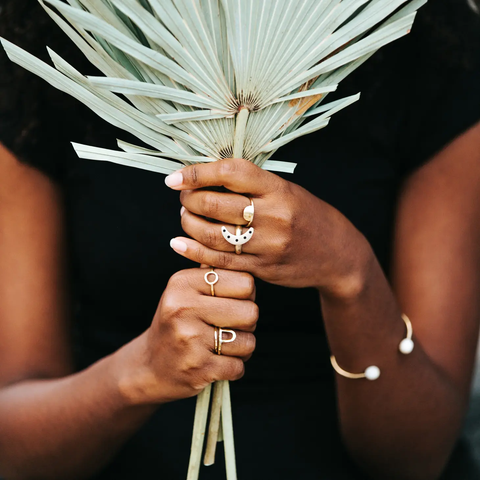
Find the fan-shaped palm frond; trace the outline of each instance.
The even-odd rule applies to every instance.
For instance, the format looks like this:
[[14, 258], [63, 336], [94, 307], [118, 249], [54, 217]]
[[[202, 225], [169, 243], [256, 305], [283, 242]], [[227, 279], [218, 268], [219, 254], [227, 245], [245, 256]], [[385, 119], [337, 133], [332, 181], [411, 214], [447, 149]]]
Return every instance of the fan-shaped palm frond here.
[[75, 97], [111, 124], [132, 133], [151, 149], [119, 142], [120, 152], [74, 144], [79, 157], [95, 160], [103, 160], [169, 174], [184, 165], [230, 157], [234, 154], [235, 116], [242, 107], [248, 110], [241, 148], [235, 153], [268, 170], [292, 172], [295, 164], [268, 160], [279, 147], [298, 137], [325, 128], [332, 115], [357, 100], [359, 95], [320, 106], [328, 94], [337, 88], [338, 83], [384, 45], [406, 34], [411, 28], [416, 11], [427, 0], [76, 0], [38, 0], [43, 8], [84, 54], [106, 76], [102, 77], [85, 77], [53, 51], [48, 50], [55, 68], [40, 61], [6, 40], [1, 40], [10, 59], [43, 78], [57, 88]]

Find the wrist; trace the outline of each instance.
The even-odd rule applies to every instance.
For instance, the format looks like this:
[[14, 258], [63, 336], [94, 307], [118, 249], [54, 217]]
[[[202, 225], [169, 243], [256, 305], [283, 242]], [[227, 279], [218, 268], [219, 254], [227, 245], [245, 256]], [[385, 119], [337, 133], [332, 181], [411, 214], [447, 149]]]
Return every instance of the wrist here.
[[147, 348], [146, 341], [146, 333], [143, 334], [129, 342], [112, 355], [113, 360], [112, 362], [113, 376], [118, 394], [126, 406], [157, 405], [167, 402], [152, 393], [158, 391], [158, 380], [153, 373], [147, 366], [146, 357]]
[[368, 286], [370, 277], [375, 263], [375, 255], [369, 243], [363, 235], [352, 226], [348, 235], [349, 241], [340, 244], [348, 243], [342, 249], [332, 267], [332, 271], [327, 277], [327, 281], [322, 285], [317, 288], [322, 298], [334, 302], [344, 302], [349, 303], [358, 299], [364, 293]]

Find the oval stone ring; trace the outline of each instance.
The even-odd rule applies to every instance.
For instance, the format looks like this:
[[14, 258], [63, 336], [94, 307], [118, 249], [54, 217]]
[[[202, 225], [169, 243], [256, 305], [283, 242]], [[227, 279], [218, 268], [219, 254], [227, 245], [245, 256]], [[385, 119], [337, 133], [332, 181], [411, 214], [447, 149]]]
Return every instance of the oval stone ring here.
[[248, 222], [246, 226], [246, 229], [250, 227], [253, 221], [254, 217], [254, 205], [253, 201], [250, 197], [249, 199], [251, 204], [245, 207], [243, 213], [243, 218]]

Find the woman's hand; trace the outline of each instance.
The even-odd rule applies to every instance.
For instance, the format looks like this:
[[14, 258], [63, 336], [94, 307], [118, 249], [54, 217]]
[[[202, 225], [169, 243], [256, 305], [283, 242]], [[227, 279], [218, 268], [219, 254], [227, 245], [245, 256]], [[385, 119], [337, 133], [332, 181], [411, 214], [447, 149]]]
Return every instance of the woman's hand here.
[[[210, 270], [197, 268], [178, 272], [172, 276], [163, 294], [151, 326], [145, 333], [125, 348], [134, 349], [135, 361], [130, 365], [125, 365], [126, 377], [124, 384], [125, 395], [135, 404], [163, 403], [196, 395], [209, 384], [219, 380], [237, 380], [244, 375], [244, 363], [255, 350], [255, 337], [253, 333], [258, 317], [258, 306], [254, 303], [255, 289], [253, 277], [247, 273], [216, 270], [219, 279], [215, 286], [215, 297], [211, 296], [210, 286], [205, 282], [204, 275]], [[220, 357], [214, 351], [214, 326], [235, 330], [237, 335], [235, 341], [223, 344]], [[225, 340], [228, 334], [224, 333]]]
[[[174, 239], [171, 244], [175, 251], [194, 261], [232, 270], [251, 272], [255, 276], [271, 283], [292, 287], [314, 287], [330, 292], [355, 287], [359, 282], [363, 265], [369, 257], [369, 249], [366, 240], [340, 212], [299, 186], [241, 159], [228, 159], [212, 163], [187, 167], [166, 178], [167, 185], [176, 190], [181, 190], [182, 214], [182, 224], [184, 231], [194, 239], [180, 238]], [[255, 230], [252, 239], [243, 246], [243, 255], [235, 255], [233, 246], [224, 239], [221, 229], [224, 225], [231, 233], [235, 233], [235, 225], [247, 225], [243, 215], [244, 208], [250, 204], [250, 197], [254, 201], [255, 214], [252, 226]], [[218, 192], [207, 188], [225, 186], [228, 192]]]

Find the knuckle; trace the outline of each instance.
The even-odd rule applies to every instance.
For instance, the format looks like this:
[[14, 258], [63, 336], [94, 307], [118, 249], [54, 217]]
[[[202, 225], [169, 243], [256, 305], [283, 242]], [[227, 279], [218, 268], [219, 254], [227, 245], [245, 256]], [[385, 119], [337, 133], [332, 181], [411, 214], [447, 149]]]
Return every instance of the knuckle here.
[[194, 187], [198, 186], [199, 182], [199, 177], [198, 166], [196, 165], [191, 165], [190, 169], [189, 170], [190, 181], [193, 187], [194, 185]]
[[169, 294], [165, 294], [162, 299], [161, 306], [162, 317], [168, 320], [174, 319], [179, 317], [184, 309], [179, 303], [174, 295]]
[[186, 280], [186, 271], [184, 270], [180, 270], [172, 275], [169, 280], [168, 285], [168, 286], [172, 287], [176, 289], [180, 288], [184, 288], [188, 283]]
[[247, 298], [251, 297], [255, 292], [255, 281], [253, 276], [247, 273], [243, 273], [242, 276], [244, 287], [244, 291], [246, 299]]
[[203, 206], [205, 216], [212, 218], [216, 218], [220, 209], [220, 205], [218, 200], [218, 196], [213, 193], [206, 193], [204, 197]]
[[203, 238], [202, 243], [205, 245], [212, 247], [218, 245], [219, 240], [218, 235], [214, 229], [208, 228], [204, 230], [202, 234]]
[[225, 356], [225, 361], [222, 367], [222, 371], [220, 375], [221, 379], [228, 380], [237, 380], [243, 377], [245, 370], [245, 368], [243, 360], [239, 358], [229, 357], [227, 361]]
[[180, 218], [180, 223], [183, 231], [188, 234], [189, 230], [189, 223], [187, 219], [188, 217], [188, 215], [182, 215]]
[[277, 222], [283, 231], [291, 232], [295, 218], [293, 211], [288, 207], [286, 207], [276, 212], [275, 217], [275, 222]]
[[[175, 322], [173, 333], [175, 342], [179, 345], [184, 346], [190, 346], [198, 340], [200, 335], [198, 330], [191, 323], [185, 322]], [[185, 361], [188, 363], [192, 360], [187, 357]]]
[[242, 170], [245, 171], [256, 167], [257, 168], [253, 163], [243, 158], [235, 158], [231, 159], [235, 165], [236, 171]]
[[184, 204], [186, 199], [188, 198], [188, 194], [191, 193], [187, 190], [184, 190], [180, 191], [180, 204], [181, 202], [182, 206], [186, 206]]
[[282, 254], [286, 252], [290, 249], [291, 244], [290, 237], [286, 234], [282, 234], [284, 235], [279, 235], [275, 237], [276, 238], [272, 240], [272, 251], [277, 253]]
[[195, 261], [201, 264], [210, 264], [210, 262], [206, 261], [206, 254], [205, 250], [201, 247], [200, 246], [196, 246], [193, 252], [193, 254]]
[[229, 179], [237, 173], [238, 169], [238, 163], [237, 159], [226, 159], [221, 161], [217, 163], [219, 163], [219, 173], [220, 177], [224, 180], [228, 180]]
[[245, 372], [245, 367], [244, 362], [240, 359], [234, 359], [234, 362], [232, 362], [231, 373], [231, 380], [238, 380], [242, 378], [244, 376]]
[[252, 325], [256, 325], [257, 322], [259, 318], [259, 308], [257, 304], [253, 302], [251, 302], [250, 305], [251, 310], [250, 314], [248, 318], [249, 318]]
[[227, 269], [231, 267], [233, 262], [233, 259], [231, 254], [227, 252], [220, 252], [218, 258], [218, 265], [219, 267]]
[[211, 370], [211, 384], [215, 381], [222, 380], [237, 380], [243, 377], [245, 369], [243, 360], [239, 358], [229, 357], [223, 357], [219, 363]]
[[218, 375], [216, 375], [215, 369], [212, 367], [210, 367], [206, 369], [202, 377], [207, 384], [209, 384], [213, 383], [218, 380]]
[[220, 358], [214, 357], [210, 357], [208, 361], [206, 362], [203, 374], [203, 378], [209, 383], [213, 383], [219, 380], [223, 380], [224, 367], [222, 362]]
[[290, 198], [295, 197], [294, 193], [292, 189], [293, 184], [290, 182], [283, 179], [277, 175], [275, 175], [275, 183], [276, 189], [283, 199], [284, 198]]
[[182, 373], [188, 377], [191, 381], [195, 382], [198, 376], [198, 372], [201, 368], [201, 363], [200, 359], [196, 356], [192, 355], [185, 355], [180, 365], [180, 369]]
[[242, 316], [244, 320], [245, 326], [250, 329], [254, 329], [257, 323], [259, 316], [259, 308], [257, 304], [251, 301], [245, 302], [244, 309]]
[[247, 355], [251, 355], [255, 350], [256, 346], [256, 337], [252, 333], [248, 333], [245, 337], [245, 350]]

